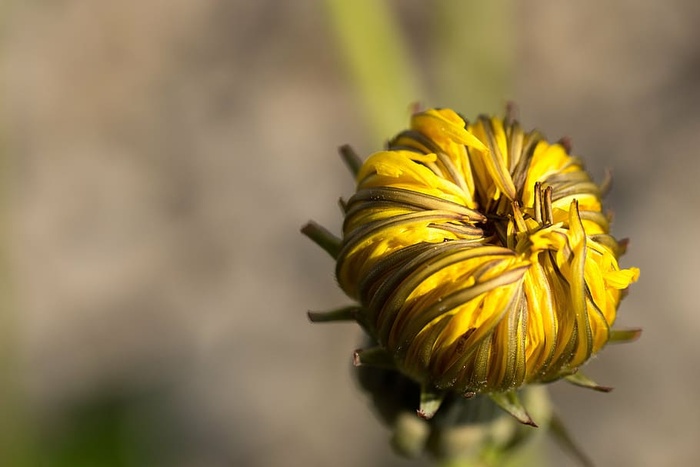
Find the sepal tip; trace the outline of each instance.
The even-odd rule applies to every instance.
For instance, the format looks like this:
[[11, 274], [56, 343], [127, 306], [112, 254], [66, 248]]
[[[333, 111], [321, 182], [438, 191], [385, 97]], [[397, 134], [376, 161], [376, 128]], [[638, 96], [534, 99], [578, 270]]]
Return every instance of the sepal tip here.
[[357, 367], [362, 366], [389, 369], [396, 369], [396, 365], [393, 358], [386, 350], [381, 347], [373, 347], [366, 349], [359, 349], [354, 352], [353, 357], [353, 365]]
[[431, 419], [439, 409], [445, 397], [445, 392], [436, 389], [423, 383], [421, 387], [420, 400], [420, 405], [417, 411], [418, 416], [426, 420]]
[[341, 249], [342, 240], [322, 226], [313, 221], [310, 221], [301, 228], [301, 232], [328, 253], [332, 258], [337, 259]]
[[356, 306], [349, 306], [326, 312], [310, 311], [307, 312], [308, 319], [313, 323], [344, 321], [356, 321], [360, 308]]
[[586, 388], [601, 392], [611, 392], [614, 388], [607, 386], [603, 386], [598, 384], [580, 372], [577, 372], [572, 374], [565, 377], [564, 378], [566, 381], [577, 386]]
[[640, 338], [642, 332], [642, 328], [633, 328], [631, 329], [611, 330], [610, 333], [609, 343], [625, 343], [635, 341]]
[[521, 402], [517, 393], [514, 389], [506, 392], [494, 393], [489, 394], [489, 397], [500, 407], [511, 415], [522, 424], [537, 428], [539, 426], [534, 422]]

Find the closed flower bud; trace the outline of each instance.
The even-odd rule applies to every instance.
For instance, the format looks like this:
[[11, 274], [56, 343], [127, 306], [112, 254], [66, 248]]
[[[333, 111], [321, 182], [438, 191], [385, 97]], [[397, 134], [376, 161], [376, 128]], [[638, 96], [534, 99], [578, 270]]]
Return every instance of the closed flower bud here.
[[539, 132], [525, 132], [513, 119], [481, 117], [470, 123], [450, 109], [432, 109], [412, 115], [410, 128], [391, 139], [386, 150], [373, 154], [362, 164], [348, 147], [341, 151], [355, 174], [358, 189], [342, 206], [345, 216], [340, 240], [313, 223], [302, 230], [337, 259], [336, 275], [339, 285], [357, 305], [326, 314], [310, 313], [312, 321], [352, 319], [361, 325], [378, 346], [356, 353], [355, 363], [393, 368], [417, 383], [422, 389], [418, 413], [430, 419], [446, 396], [486, 394], [522, 422], [535, 425], [517, 399], [517, 390], [530, 383], [546, 383], [565, 378], [576, 384], [605, 390], [578, 373], [579, 368], [611, 341], [628, 341], [638, 336], [639, 330], [612, 330], [620, 301], [629, 285], [638, 279], [638, 268], [623, 269], [617, 263], [626, 246], [610, 235], [610, 220], [602, 205], [603, 189], [593, 181], [578, 158], [570, 154], [567, 142], [549, 143]]

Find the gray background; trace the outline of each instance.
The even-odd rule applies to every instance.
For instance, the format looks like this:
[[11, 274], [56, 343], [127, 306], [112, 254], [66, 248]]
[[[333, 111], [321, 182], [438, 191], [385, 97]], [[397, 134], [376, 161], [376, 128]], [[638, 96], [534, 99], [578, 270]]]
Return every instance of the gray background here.
[[[59, 1], [15, 1], [4, 9], [1, 95], [8, 204], [5, 230], [10, 252], [14, 328], [23, 394], [40, 432], [67, 430], [76, 407], [105, 398], [118, 400], [128, 413], [124, 424], [148, 449], [151, 465], [177, 466], [376, 465], [423, 465], [395, 458], [387, 447], [387, 431], [377, 423], [350, 377], [349, 362], [360, 335], [354, 325], [310, 326], [304, 312], [347, 303], [335, 287], [332, 261], [297, 232], [310, 217], [337, 231], [341, 220], [335, 201], [352, 190], [352, 182], [335, 153], [337, 145], [350, 142], [364, 155], [379, 147], [367, 134], [319, 1], [130, 0], [106, 2]], [[700, 161], [700, 3], [691, 0], [559, 2], [540, 0], [519, 3], [513, 13], [517, 48], [513, 95], [526, 128], [537, 126], [554, 140], [568, 134], [598, 180], [611, 167], [616, 183], [609, 201], [615, 212], [614, 234], [633, 239], [622, 264], [640, 266], [643, 275], [621, 307], [620, 324], [645, 328], [638, 343], [606, 349], [587, 372], [617, 390], [605, 396], [557, 383], [553, 397], [574, 435], [600, 466], [690, 465], [697, 462], [700, 431], [697, 286], [700, 251], [697, 246]], [[420, 41], [431, 10], [421, 1], [393, 2], [424, 80], [431, 83], [429, 49]], [[553, 466], [572, 463], [555, 447], [550, 447]], [[468, 116], [481, 109], [460, 108]]]

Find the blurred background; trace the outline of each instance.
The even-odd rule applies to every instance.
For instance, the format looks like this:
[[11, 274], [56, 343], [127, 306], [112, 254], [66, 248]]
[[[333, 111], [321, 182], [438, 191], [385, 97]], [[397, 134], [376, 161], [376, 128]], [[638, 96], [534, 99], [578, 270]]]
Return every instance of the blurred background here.
[[[388, 446], [388, 432], [376, 420], [350, 374], [351, 354], [361, 340], [358, 328], [352, 324], [310, 325], [305, 310], [326, 309], [348, 303], [335, 286], [332, 260], [298, 232], [310, 217], [338, 233], [342, 219], [335, 200], [352, 192], [353, 182], [335, 153], [338, 145], [350, 142], [362, 156], [380, 148], [384, 140], [407, 125], [410, 104], [454, 107], [467, 116], [500, 111], [508, 99], [517, 102], [524, 128], [539, 128], [553, 140], [568, 135], [598, 181], [611, 168], [616, 182], [608, 201], [615, 211], [614, 235], [632, 240], [622, 265], [640, 267], [643, 275], [621, 307], [619, 325], [644, 327], [640, 342], [606, 349], [586, 373], [616, 390], [606, 396], [557, 383], [551, 387], [557, 409], [579, 443], [600, 466], [690, 465], [698, 462], [700, 362], [698, 292], [700, 166], [700, 4], [693, 0], [496, 1], [492, 2], [419, 1], [125, 0], [118, 2], [4, 0], [0, 12], [0, 466], [378, 466], [428, 465], [426, 460], [407, 461], [395, 457]], [[551, 465], [575, 465], [555, 444], [547, 444]]]

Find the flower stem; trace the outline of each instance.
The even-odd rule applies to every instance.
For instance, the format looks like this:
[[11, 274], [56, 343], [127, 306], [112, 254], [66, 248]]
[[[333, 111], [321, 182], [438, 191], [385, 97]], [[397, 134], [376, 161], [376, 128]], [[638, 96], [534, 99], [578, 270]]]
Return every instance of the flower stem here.
[[387, 135], [393, 134], [403, 125], [409, 112], [409, 105], [425, 97], [420, 89], [415, 68], [412, 66], [407, 49], [391, 10], [384, 0], [325, 0], [328, 18], [351, 79], [356, 89], [361, 102], [369, 133], [376, 141], [383, 142]]
[[510, 0], [494, 0], [487, 2], [452, 0], [436, 0], [433, 21], [434, 39], [433, 43], [434, 57], [434, 81], [436, 85], [436, 97], [438, 101], [448, 103], [450, 107], [458, 108], [467, 113], [493, 113], [501, 111], [506, 101], [512, 94], [512, 80], [515, 51], [514, 2]]
[[[0, 382], [0, 465], [7, 466], [27, 467], [34, 464], [32, 457], [32, 439], [25, 398], [21, 382], [22, 375], [17, 334], [17, 316], [12, 287], [12, 273], [9, 240], [9, 227], [11, 220], [10, 194], [12, 177], [11, 158], [7, 150], [7, 134], [4, 107], [5, 103], [0, 100], [0, 374], [3, 378]], [[0, 3], [0, 66], [5, 66], [2, 57], [5, 47], [6, 27], [10, 24], [13, 5], [11, 1]], [[0, 78], [5, 75], [0, 69]]]

